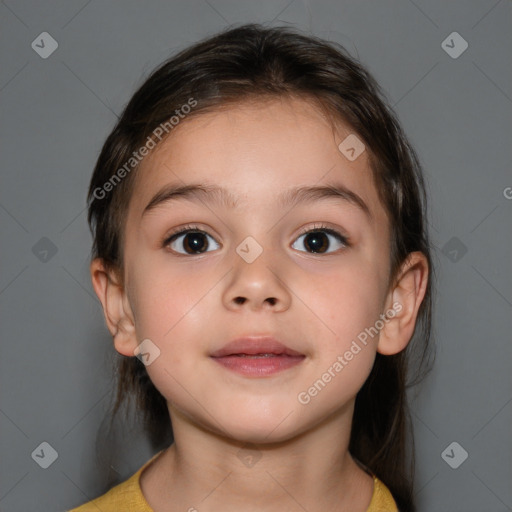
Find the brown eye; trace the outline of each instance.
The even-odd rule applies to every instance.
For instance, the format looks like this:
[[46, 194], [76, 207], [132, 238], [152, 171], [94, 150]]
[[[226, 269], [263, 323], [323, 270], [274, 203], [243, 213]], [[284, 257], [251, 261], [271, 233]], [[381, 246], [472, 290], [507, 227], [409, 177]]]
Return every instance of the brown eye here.
[[[304, 236], [303, 246], [304, 245], [308, 252], [322, 254], [326, 253], [332, 246], [336, 247], [336, 244], [340, 244], [341, 248], [349, 246], [346, 238], [336, 231], [326, 228], [324, 229], [317, 229], [311, 230], [299, 236], [297, 240]], [[334, 241], [330, 240], [334, 239]]]
[[[173, 235], [165, 241], [165, 246], [169, 246], [174, 251], [178, 253], [187, 255], [200, 254], [207, 252], [207, 250], [211, 244], [207, 241], [209, 237], [216, 244], [215, 240], [209, 235], [203, 231], [187, 229]], [[216, 248], [219, 248], [218, 243]]]

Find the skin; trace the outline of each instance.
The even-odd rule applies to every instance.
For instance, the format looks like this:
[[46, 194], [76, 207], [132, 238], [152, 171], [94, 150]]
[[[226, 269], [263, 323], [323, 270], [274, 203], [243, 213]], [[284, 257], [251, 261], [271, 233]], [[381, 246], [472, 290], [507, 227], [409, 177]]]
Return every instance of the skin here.
[[[146, 499], [156, 512], [184, 510], [217, 511], [366, 511], [373, 493], [373, 480], [347, 453], [355, 397], [371, 371], [376, 353], [395, 354], [404, 349], [412, 337], [416, 318], [427, 284], [428, 265], [423, 253], [411, 253], [401, 270], [397, 284], [388, 289], [390, 237], [389, 220], [377, 194], [366, 152], [350, 162], [337, 147], [353, 131], [341, 123], [335, 131], [317, 107], [298, 98], [235, 105], [185, 120], [141, 163], [126, 220], [122, 279], [106, 270], [100, 258], [91, 263], [92, 284], [103, 306], [107, 324], [118, 352], [130, 357], [144, 338], [153, 341], [161, 353], [147, 368], [151, 380], [167, 400], [175, 442], [142, 473], [141, 486]], [[300, 365], [265, 378], [250, 378], [233, 373], [212, 360], [208, 355], [237, 337], [251, 334], [270, 334], [306, 356]], [[237, 208], [188, 200], [169, 202], [142, 214], [153, 195], [168, 183], [217, 183], [229, 189], [239, 201]], [[277, 206], [276, 196], [293, 186], [323, 184], [336, 180], [363, 198], [372, 213], [372, 221], [355, 205], [332, 198], [284, 209]], [[349, 347], [357, 335], [377, 321], [397, 301], [403, 307], [306, 406], [297, 400], [298, 393], [308, 390]], [[212, 237], [202, 238], [209, 250], [199, 255], [177, 254], [161, 243], [174, 229], [194, 222]], [[313, 253], [299, 229], [312, 229], [321, 222], [349, 237], [351, 246], [344, 246], [331, 237], [327, 254]], [[249, 264], [235, 250], [248, 235], [255, 239], [264, 252]], [[239, 457], [240, 453], [260, 458], [253, 466], [245, 466]], [[172, 245], [175, 250], [186, 253], [183, 236]]]

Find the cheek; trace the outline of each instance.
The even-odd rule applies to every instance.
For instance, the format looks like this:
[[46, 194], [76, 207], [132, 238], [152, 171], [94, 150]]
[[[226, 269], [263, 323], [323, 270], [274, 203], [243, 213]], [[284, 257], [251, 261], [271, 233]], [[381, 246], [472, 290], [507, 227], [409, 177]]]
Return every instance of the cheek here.
[[186, 271], [178, 265], [167, 265], [157, 258], [147, 258], [144, 264], [138, 263], [133, 268], [131, 277], [135, 322], [137, 340], [150, 339], [159, 350], [159, 357], [147, 367], [148, 373], [155, 386], [170, 398], [181, 391], [172, 376], [180, 382], [186, 382], [195, 374], [197, 361], [207, 354], [216, 337], [214, 321], [215, 313], [219, 311], [218, 302], [218, 291], [215, 287], [219, 279], [216, 272], [202, 273]]
[[304, 296], [303, 302], [310, 320], [310, 326], [316, 326], [318, 335], [317, 346], [325, 353], [333, 354], [349, 349], [351, 341], [368, 328], [373, 326], [381, 313], [381, 306], [382, 302], [380, 277], [378, 271], [370, 265], [355, 261], [351, 264], [347, 261], [336, 269], [332, 268], [324, 274], [316, 274], [314, 278], [310, 276], [304, 277], [302, 286], [296, 285], [297, 294]]
[[185, 402], [190, 398], [185, 390], [189, 387], [188, 381], [196, 374], [193, 363], [197, 361], [202, 349], [201, 335], [205, 314], [204, 308], [207, 302], [200, 299], [209, 291], [204, 279], [194, 279], [187, 275], [156, 266], [143, 268], [140, 265], [137, 269], [138, 274], [132, 274], [133, 293], [136, 298], [136, 306], [134, 311], [137, 340], [150, 339], [158, 349], [158, 356], [146, 369], [153, 384], [171, 402]]
[[320, 411], [324, 414], [332, 413], [342, 404], [347, 403], [356, 396], [371, 372], [375, 358], [379, 331], [374, 327], [381, 313], [377, 274], [356, 272], [353, 267], [343, 269], [317, 281], [318, 287], [309, 286], [307, 305], [317, 315], [308, 314], [313, 321], [307, 322], [307, 335], [312, 347], [311, 364], [297, 398], [301, 406], [307, 406], [302, 413], [307, 414]]
[[182, 325], [193, 321], [201, 298], [208, 292], [208, 284], [206, 279], [197, 279], [182, 271], [179, 266], [164, 265], [160, 260], [147, 258], [147, 262], [135, 265], [131, 271], [131, 294], [133, 298], [135, 322], [138, 338], [148, 338], [171, 344], [176, 337], [174, 333], [179, 332]]

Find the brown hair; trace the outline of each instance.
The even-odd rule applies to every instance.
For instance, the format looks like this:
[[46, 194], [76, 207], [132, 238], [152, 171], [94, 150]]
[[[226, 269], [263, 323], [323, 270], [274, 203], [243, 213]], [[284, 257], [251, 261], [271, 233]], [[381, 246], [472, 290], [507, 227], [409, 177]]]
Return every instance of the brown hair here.
[[[414, 511], [413, 474], [414, 453], [406, 393], [407, 383], [415, 382], [429, 366], [429, 349], [432, 327], [433, 272], [427, 223], [427, 198], [420, 163], [376, 81], [363, 66], [338, 45], [284, 27], [268, 28], [253, 23], [229, 29], [184, 50], [158, 67], [134, 94], [101, 151], [91, 181], [88, 196], [88, 220], [94, 238], [92, 256], [102, 258], [107, 267], [123, 275], [123, 223], [132, 192], [136, 167], [106, 193], [104, 186], [149, 138], [154, 139], [153, 131], [193, 98], [196, 104], [187, 117], [237, 102], [266, 97], [298, 96], [313, 101], [331, 116], [348, 124], [366, 145], [379, 196], [388, 214], [391, 230], [390, 285], [394, 284], [399, 270], [410, 252], [420, 251], [426, 256], [430, 269], [426, 293], [419, 310], [413, 338], [405, 350], [393, 356], [377, 355], [371, 374], [357, 395], [350, 444], [351, 454], [387, 484], [401, 511]], [[117, 355], [117, 393], [112, 419], [126, 398], [132, 396], [143, 416], [148, 434], [155, 445], [172, 439], [172, 430], [165, 399], [150, 381], [144, 365], [138, 358]]]

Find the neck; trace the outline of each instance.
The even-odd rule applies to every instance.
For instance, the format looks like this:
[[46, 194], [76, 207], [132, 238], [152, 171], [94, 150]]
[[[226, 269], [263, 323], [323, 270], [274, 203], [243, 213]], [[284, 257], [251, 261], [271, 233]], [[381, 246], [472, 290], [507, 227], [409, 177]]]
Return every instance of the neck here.
[[348, 451], [353, 402], [347, 408], [310, 429], [285, 441], [262, 444], [254, 444], [237, 441], [202, 428], [170, 407], [174, 441], [155, 465], [152, 489], [146, 487], [153, 500], [147, 499], [156, 512], [182, 510], [207, 512], [222, 510], [228, 512], [232, 510], [260, 511], [306, 510], [310, 512], [330, 510], [365, 511], [370, 501], [374, 482], [354, 461]]

